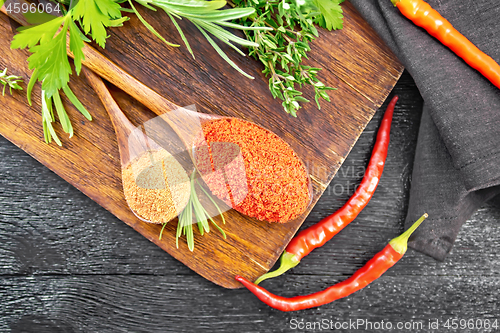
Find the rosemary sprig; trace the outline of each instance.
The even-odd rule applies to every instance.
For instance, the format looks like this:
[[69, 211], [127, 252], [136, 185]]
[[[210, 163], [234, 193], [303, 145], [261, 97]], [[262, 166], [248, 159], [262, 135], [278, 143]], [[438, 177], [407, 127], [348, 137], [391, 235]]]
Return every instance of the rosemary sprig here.
[[[241, 30], [251, 30], [268, 31], [273, 29], [269, 27], [247, 26], [234, 23], [232, 21], [245, 18], [255, 13], [255, 9], [251, 7], [244, 8], [222, 9], [226, 4], [226, 0], [215, 0], [211, 1], [201, 0], [134, 0], [143, 6], [152, 10], [156, 10], [155, 6], [165, 11], [171, 20], [188, 50], [194, 58], [195, 56], [187, 39], [176, 19], [180, 20], [186, 19], [196, 26], [219, 55], [231, 66], [243, 75], [253, 80], [253, 78], [236, 65], [222, 50], [215, 42], [210, 35], [214, 36], [237, 51], [241, 55], [246, 55], [240, 50], [233, 43], [246, 47], [251, 47], [255, 48], [259, 46], [256, 42], [241, 38], [223, 28], [228, 27]], [[151, 31], [169, 45], [173, 44], [165, 41], [140, 15], [132, 5], [133, 10], [147, 27]]]
[[5, 94], [6, 88], [9, 87], [9, 91], [12, 96], [12, 89], [19, 90], [23, 90], [23, 88], [18, 84], [24, 81], [22, 79], [20, 76], [11, 75], [7, 75], [7, 68], [6, 68], [1, 72], [0, 73], [0, 82], [3, 86], [2, 95], [3, 97]]
[[[190, 179], [191, 188], [190, 195], [187, 205], [179, 215], [176, 233], [176, 246], [178, 249], [178, 241], [182, 234], [184, 235], [190, 251], [194, 251], [193, 216], [197, 224], [201, 236], [203, 236], [205, 232], [210, 232], [209, 220], [221, 233], [226, 240], [226, 233], [217, 224], [201, 203], [196, 192], [196, 183], [199, 187], [210, 200], [220, 214], [223, 223], [225, 224], [225, 219], [220, 208], [219, 207], [211, 196], [195, 178], [197, 172], [196, 170], [192, 172]], [[161, 240], [163, 231], [168, 222], [163, 224], [159, 237]]]
[[304, 65], [303, 61], [310, 50], [309, 42], [319, 36], [314, 23], [330, 30], [342, 28], [342, 11], [339, 4], [344, 0], [232, 0], [236, 7], [243, 8], [250, 6], [256, 9], [256, 13], [250, 17], [239, 20], [242, 25], [264, 27], [271, 27], [272, 31], [251, 30], [245, 32], [247, 39], [258, 44], [258, 47], [250, 47], [250, 54], [260, 61], [264, 66], [263, 72], [269, 79], [269, 88], [273, 97], [283, 100], [282, 105], [285, 111], [293, 116], [297, 116], [297, 112], [301, 107], [300, 102], [309, 102], [300, 90], [305, 84], [313, 87], [317, 106], [320, 110], [319, 98], [331, 101], [326, 91], [335, 89], [328, 87], [316, 77], [320, 69]]

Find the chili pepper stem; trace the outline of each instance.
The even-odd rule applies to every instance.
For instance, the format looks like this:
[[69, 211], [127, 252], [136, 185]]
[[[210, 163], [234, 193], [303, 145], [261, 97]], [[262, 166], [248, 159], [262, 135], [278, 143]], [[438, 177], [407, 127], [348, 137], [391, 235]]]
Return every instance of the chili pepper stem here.
[[282, 274], [288, 270], [298, 265], [300, 261], [295, 254], [290, 253], [285, 251], [280, 258], [280, 266], [277, 270], [264, 274], [257, 279], [254, 283], [257, 285], [264, 280], [278, 276]]
[[407, 246], [408, 240], [409, 238], [412, 234], [424, 220], [429, 216], [426, 212], [425, 214], [420, 217], [413, 225], [402, 234], [395, 238], [390, 241], [389, 243], [395, 251], [402, 255], [404, 255], [407, 250]]

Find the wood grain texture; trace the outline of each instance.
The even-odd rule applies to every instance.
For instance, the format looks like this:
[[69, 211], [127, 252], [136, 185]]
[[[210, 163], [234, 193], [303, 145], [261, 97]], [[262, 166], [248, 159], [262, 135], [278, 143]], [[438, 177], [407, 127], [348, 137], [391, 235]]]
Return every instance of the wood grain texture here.
[[[444, 262], [438, 262], [410, 249], [402, 260], [376, 282], [351, 296], [317, 308], [293, 313], [281, 313], [264, 305], [246, 290], [228, 290], [209, 282], [150, 242], [47, 168], [5, 139], [0, 138], [0, 296], [0, 332], [104, 332], [219, 332], [224, 333], [245, 332], [318, 332], [322, 331], [292, 329], [291, 320], [313, 322], [325, 320], [342, 323], [351, 320], [422, 323], [438, 320], [443, 324], [447, 319], [499, 319], [498, 304], [500, 277], [499, 227], [500, 209], [490, 205], [484, 206], [464, 225], [450, 254]], [[401, 96], [395, 111], [388, 158], [384, 172], [374, 197], [358, 218], [326, 245], [315, 251], [283, 276], [263, 282], [263, 286], [280, 295], [291, 296], [320, 290], [351, 275], [403, 229], [411, 177], [413, 159], [422, 106], [422, 100], [410, 76], [405, 72], [392, 92]], [[347, 200], [367, 164], [383, 111], [379, 110], [368, 125], [342, 166], [302, 226], [307, 227], [338, 208]], [[462, 330], [434, 329], [424, 327], [393, 332], [499, 332], [491, 329]], [[330, 331], [342, 332], [388, 332], [361, 328]]]
[[[359, 16], [350, 4], [345, 3], [345, 28], [339, 32], [330, 33], [323, 31], [313, 46], [310, 64], [324, 68], [320, 79], [326, 84], [339, 89], [331, 94], [332, 103], [322, 103], [321, 111], [316, 110], [313, 102], [305, 106], [297, 119], [284, 114], [279, 101], [271, 98], [259, 63], [250, 58], [239, 58], [230, 50], [223, 48], [244, 70], [257, 78], [253, 81], [246, 81], [217, 56], [194, 27], [183, 21], [182, 27], [192, 41], [196, 59], [192, 59], [184, 48], [170, 50], [152, 35], [133, 17], [124, 28], [110, 30], [110, 37], [103, 54], [145, 84], [177, 105], [195, 105], [202, 112], [239, 117], [261, 125], [277, 134], [290, 144], [307, 165], [313, 183], [315, 203], [326, 188], [375, 111], [385, 99], [402, 71], [401, 66], [378, 37]], [[285, 225], [271, 224], [247, 218], [234, 211], [228, 211], [226, 218], [229, 222], [223, 227], [228, 237], [225, 241], [216, 233], [210, 233], [202, 238], [195, 236], [195, 253], [190, 252], [182, 241], [179, 250], [175, 248], [175, 223], [169, 223], [161, 241], [157, 238], [161, 227], [139, 221], [128, 209], [121, 190], [118, 150], [111, 123], [95, 94], [83, 78], [73, 78], [71, 86], [95, 119], [90, 123], [68, 105], [69, 113], [75, 124], [75, 137], [68, 141], [60, 131], [64, 147], [48, 146], [41, 142], [41, 122], [38, 115], [39, 105], [28, 108], [21, 92], [7, 98], [1, 113], [6, 119], [0, 126], [0, 132], [5, 136], [120, 219], [192, 269], [213, 282], [228, 288], [241, 287], [232, 278], [237, 274], [243, 274], [253, 280], [273, 265], [288, 242], [298, 229], [313, 206], [301, 217]], [[27, 82], [26, 51], [9, 51], [8, 42], [12, 37], [11, 25], [2, 14], [0, 54], [5, 54], [0, 61], [13, 72], [22, 74]], [[121, 91], [110, 87], [117, 102], [134, 124], [138, 125], [154, 117], [153, 113]], [[169, 40], [179, 39], [165, 14], [143, 11], [145, 18]], [[39, 101], [39, 91], [35, 90], [34, 100]], [[180, 145], [173, 139], [168, 145]]]

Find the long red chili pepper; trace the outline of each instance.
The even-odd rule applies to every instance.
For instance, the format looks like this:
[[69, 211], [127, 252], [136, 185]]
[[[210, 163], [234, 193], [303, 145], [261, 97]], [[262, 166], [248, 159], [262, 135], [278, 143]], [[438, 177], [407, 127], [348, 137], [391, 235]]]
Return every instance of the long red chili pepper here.
[[368, 166], [364, 176], [359, 186], [349, 200], [341, 208], [331, 215], [323, 219], [314, 225], [298, 233], [287, 246], [280, 259], [280, 267], [276, 270], [265, 274], [258, 278], [255, 282], [257, 284], [266, 279], [278, 276], [297, 265], [303, 257], [307, 256], [311, 251], [323, 245], [339, 232], [352, 221], [353, 221], [368, 203], [373, 195], [378, 184], [384, 168], [390, 137], [390, 131], [394, 109], [399, 96], [394, 96], [390, 102], [386, 110], [382, 121], [378, 131], [376, 140]]
[[428, 215], [424, 214], [421, 218], [414, 223], [409, 229], [399, 236], [391, 240], [388, 245], [345, 281], [340, 282], [324, 290], [309, 295], [287, 298], [275, 295], [240, 276], [235, 276], [236, 280], [240, 282], [263, 302], [276, 309], [283, 311], [294, 311], [306, 309], [323, 305], [347, 296], [361, 289], [381, 276], [386, 271], [402, 258], [407, 249], [407, 242], [409, 237]]
[[464, 36], [453, 27], [452, 24], [445, 19], [427, 3], [421, 0], [391, 0], [401, 13], [415, 24], [423, 28], [429, 33], [450, 49], [472, 67], [477, 70], [497, 87], [500, 88], [500, 65], [489, 56], [480, 50]]

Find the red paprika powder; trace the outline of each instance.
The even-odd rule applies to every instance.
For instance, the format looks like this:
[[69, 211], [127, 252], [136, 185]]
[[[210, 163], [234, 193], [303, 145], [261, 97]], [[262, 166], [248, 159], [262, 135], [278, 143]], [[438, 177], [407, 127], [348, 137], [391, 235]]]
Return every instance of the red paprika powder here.
[[202, 126], [205, 141], [199, 138], [195, 147], [195, 159], [197, 167], [208, 186], [213, 193], [227, 204], [241, 213], [257, 219], [283, 223], [295, 219], [305, 211], [311, 200], [311, 190], [308, 174], [304, 164], [290, 146], [275, 134], [250, 122], [233, 118], [223, 118], [206, 122]]

